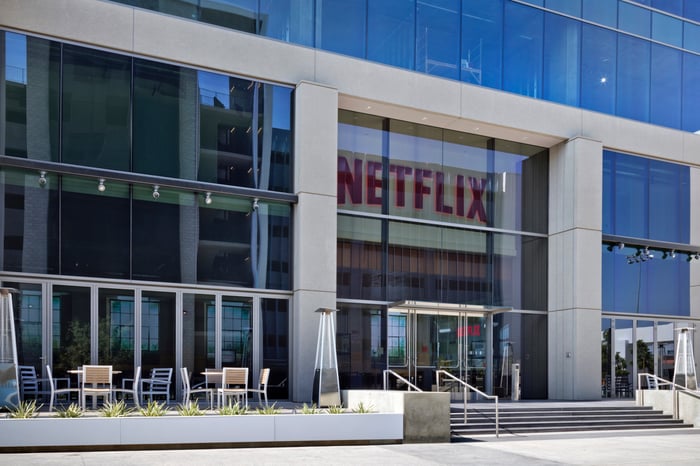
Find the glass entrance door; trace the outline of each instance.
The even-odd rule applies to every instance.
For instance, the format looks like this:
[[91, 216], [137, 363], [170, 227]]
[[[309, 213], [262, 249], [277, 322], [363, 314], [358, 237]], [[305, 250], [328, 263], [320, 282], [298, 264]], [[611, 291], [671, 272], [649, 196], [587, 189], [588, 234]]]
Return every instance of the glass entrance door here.
[[435, 371], [439, 369], [445, 370], [482, 391], [486, 391], [487, 347], [485, 325], [487, 321], [485, 312], [455, 311], [442, 311], [426, 309], [410, 309], [390, 308], [387, 335], [388, 362], [389, 368], [400, 374], [425, 391], [431, 391], [435, 382]]

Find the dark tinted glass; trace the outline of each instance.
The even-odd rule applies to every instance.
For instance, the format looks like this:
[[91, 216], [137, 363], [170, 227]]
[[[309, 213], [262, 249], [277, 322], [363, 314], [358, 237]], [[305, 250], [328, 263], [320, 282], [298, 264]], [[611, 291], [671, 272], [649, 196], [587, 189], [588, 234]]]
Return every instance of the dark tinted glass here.
[[134, 61], [133, 122], [133, 171], [176, 178], [196, 179], [196, 114], [197, 97], [196, 90], [196, 71], [138, 59]]
[[104, 52], [77, 47], [70, 45], [64, 45], [63, 76], [63, 133], [62, 162], [126, 171], [130, 170], [130, 114], [131, 62], [130, 58]]
[[383, 371], [386, 367], [386, 356], [383, 345], [387, 338], [386, 311], [376, 307], [353, 305], [344, 305], [338, 310], [336, 327], [337, 339], [336, 344], [340, 385], [349, 388], [368, 388], [381, 389], [383, 385]]
[[314, 46], [314, 0], [260, 0], [259, 29], [259, 34], [269, 37], [308, 46]]
[[289, 301], [276, 299], [261, 299], [262, 322], [263, 356], [262, 367], [270, 368], [268, 398], [275, 399], [289, 399], [288, 385], [284, 382], [289, 378], [289, 354], [290, 350], [289, 327]]
[[61, 206], [61, 273], [67, 275], [89, 276], [128, 279], [130, 271], [130, 215], [129, 188], [127, 184], [113, 183], [102, 193], [97, 192], [95, 180], [67, 177], [62, 178]]

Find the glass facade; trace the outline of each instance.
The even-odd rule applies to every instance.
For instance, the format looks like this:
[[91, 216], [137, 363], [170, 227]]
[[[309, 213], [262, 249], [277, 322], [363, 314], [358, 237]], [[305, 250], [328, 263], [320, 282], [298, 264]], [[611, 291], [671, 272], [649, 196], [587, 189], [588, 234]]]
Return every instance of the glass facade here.
[[234, 29], [452, 79], [691, 132], [700, 131], [700, 116], [692, 110], [697, 99], [700, 68], [700, 8], [695, 0], [663, 0], [639, 2], [624, 0], [427, 0], [220, 0], [204, 3], [185, 0], [113, 0], [122, 3]]
[[[535, 311], [547, 311], [548, 150], [542, 148], [342, 110], [339, 115], [338, 152], [338, 268], [337, 291], [339, 304], [337, 344], [341, 382], [352, 387], [380, 387], [382, 369], [391, 368], [426, 390], [432, 389], [435, 368], [445, 369], [480, 388], [510, 397], [511, 363], [524, 360], [532, 380], [524, 387], [523, 397], [546, 398], [546, 315], [509, 312], [495, 316], [492, 324], [487, 313], [466, 314], [462, 311], [420, 310], [389, 305], [351, 304], [355, 301], [389, 303], [408, 302], [457, 303]], [[487, 332], [493, 332], [494, 352], [488, 350]]]
[[[41, 170], [1, 167], [3, 202], [0, 208], [3, 241], [0, 265], [5, 271], [185, 283], [214, 283], [259, 288], [290, 289], [291, 203], [258, 200], [216, 191], [218, 186], [259, 190], [261, 199], [269, 192], [291, 192], [291, 137], [292, 89], [10, 33], [2, 33], [6, 72], [2, 85], [8, 98], [4, 118], [0, 120], [0, 153], [34, 162], [54, 162]], [[66, 174], [58, 163], [100, 172], [91, 177]], [[191, 181], [186, 189], [171, 180]], [[138, 175], [149, 175], [148, 183]]]
[[[605, 150], [603, 160], [603, 235], [624, 238], [622, 249], [611, 243], [602, 246], [603, 268], [602, 273], [603, 311], [681, 316], [690, 316], [690, 261], [693, 256], [690, 252], [680, 252], [685, 244], [689, 248], [690, 222], [690, 169], [686, 166], [653, 160]], [[667, 248], [660, 248], [658, 244], [668, 244]]]

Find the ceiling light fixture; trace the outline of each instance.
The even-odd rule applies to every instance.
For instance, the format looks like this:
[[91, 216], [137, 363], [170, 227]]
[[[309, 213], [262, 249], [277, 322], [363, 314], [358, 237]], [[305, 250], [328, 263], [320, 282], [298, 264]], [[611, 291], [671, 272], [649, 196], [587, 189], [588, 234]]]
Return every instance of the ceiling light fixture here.
[[159, 189], [159, 185], [154, 185], [152, 195], [153, 199], [158, 200], [160, 196]]
[[40, 171], [40, 178], [39, 176], [38, 182], [39, 186], [43, 187], [44, 186], [47, 184], [46, 171]]
[[211, 192], [206, 192], [204, 201], [205, 203], [205, 204], [209, 205], [212, 203]]
[[99, 181], [98, 186], [97, 188], [99, 192], [104, 192], [106, 188], [105, 184], [105, 180], [104, 178], [100, 178]]

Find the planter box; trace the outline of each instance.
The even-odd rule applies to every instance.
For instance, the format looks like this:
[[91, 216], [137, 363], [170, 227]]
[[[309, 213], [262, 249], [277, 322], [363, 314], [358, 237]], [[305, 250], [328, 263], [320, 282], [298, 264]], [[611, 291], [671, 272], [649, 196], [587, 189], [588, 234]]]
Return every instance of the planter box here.
[[140, 416], [117, 418], [91, 417], [68, 419], [60, 418], [0, 419], [0, 449], [26, 449], [72, 447], [106, 447], [176, 445], [267, 444], [297, 442], [339, 442], [397, 443], [403, 439], [403, 415], [394, 413], [375, 413], [363, 414], [345, 413], [341, 414], [319, 414], [307, 415], [299, 414], [224, 416], [219, 415], [146, 417]]

